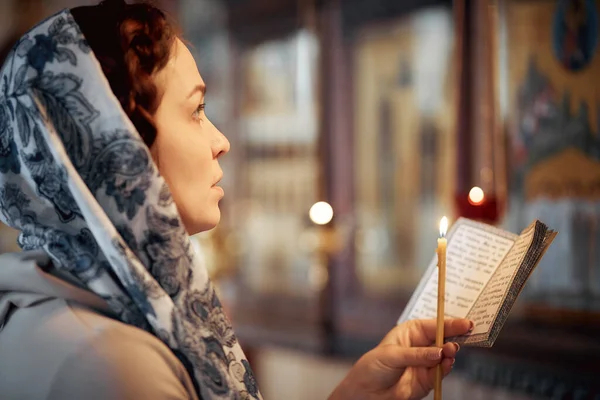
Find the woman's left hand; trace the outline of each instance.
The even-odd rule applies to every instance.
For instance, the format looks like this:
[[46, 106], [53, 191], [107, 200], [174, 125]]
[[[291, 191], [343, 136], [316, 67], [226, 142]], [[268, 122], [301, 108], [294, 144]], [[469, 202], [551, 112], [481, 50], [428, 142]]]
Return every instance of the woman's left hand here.
[[[362, 356], [331, 395], [329, 400], [361, 400], [366, 399], [397, 400], [422, 399], [432, 390], [434, 383], [436, 366], [441, 363], [445, 377], [450, 372], [459, 346], [455, 343], [445, 343], [442, 349], [431, 347], [435, 342], [436, 328], [436, 320], [412, 320], [399, 325], [390, 331], [377, 347]], [[465, 319], [446, 319], [444, 329], [445, 337], [451, 337], [465, 334], [473, 330], [473, 323]]]

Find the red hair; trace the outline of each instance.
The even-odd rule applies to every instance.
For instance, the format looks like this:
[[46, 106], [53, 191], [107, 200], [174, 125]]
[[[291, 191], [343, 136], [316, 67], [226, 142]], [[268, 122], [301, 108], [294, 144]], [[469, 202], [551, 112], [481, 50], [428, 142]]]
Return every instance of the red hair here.
[[159, 9], [147, 3], [128, 4], [123, 0], [104, 0], [99, 5], [73, 8], [71, 13], [99, 62], [112, 90], [125, 112], [131, 120], [148, 147], [152, 145], [156, 137], [156, 128], [152, 118], [160, 103], [161, 96], [152, 76], [165, 67], [170, 57], [172, 48], [177, 35], [164, 13]]

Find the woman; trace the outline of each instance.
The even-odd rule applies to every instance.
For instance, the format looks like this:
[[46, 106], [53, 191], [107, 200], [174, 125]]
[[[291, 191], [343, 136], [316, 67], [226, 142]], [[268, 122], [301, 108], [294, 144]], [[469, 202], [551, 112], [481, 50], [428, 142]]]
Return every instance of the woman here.
[[[220, 220], [218, 204], [224, 193], [217, 185], [222, 175], [218, 159], [229, 151], [229, 143], [204, 114], [205, 85], [191, 55], [159, 10], [146, 4], [128, 5], [121, 0], [107, 0], [99, 5], [66, 10], [40, 23], [18, 41], [0, 73], [0, 214], [4, 222], [20, 231], [19, 242], [23, 253], [2, 255], [0, 259], [0, 390], [2, 399], [257, 399], [261, 397], [251, 371], [198, 256], [193, 252], [187, 235], [213, 228]], [[436, 329], [434, 321], [413, 321], [394, 328], [376, 348], [363, 356], [331, 395], [331, 399], [410, 399], [423, 397], [431, 390], [435, 366], [441, 363], [448, 374], [459, 346], [447, 342], [442, 351], [431, 347]], [[466, 334], [473, 324], [465, 320], [448, 320], [445, 332], [450, 336]]]

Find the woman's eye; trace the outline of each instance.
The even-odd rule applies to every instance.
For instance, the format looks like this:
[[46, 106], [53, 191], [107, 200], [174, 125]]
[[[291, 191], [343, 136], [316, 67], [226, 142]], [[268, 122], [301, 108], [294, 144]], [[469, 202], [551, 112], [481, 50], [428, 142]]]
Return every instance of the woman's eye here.
[[201, 120], [201, 115], [203, 112], [205, 108], [205, 103], [203, 103], [199, 105], [193, 113], [192, 116], [194, 119], [195, 120]]

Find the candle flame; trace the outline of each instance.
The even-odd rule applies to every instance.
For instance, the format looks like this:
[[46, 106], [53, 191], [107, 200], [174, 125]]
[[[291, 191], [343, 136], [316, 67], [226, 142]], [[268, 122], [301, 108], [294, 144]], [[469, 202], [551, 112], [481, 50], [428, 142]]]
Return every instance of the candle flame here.
[[441, 219], [440, 224], [440, 235], [441, 237], [445, 237], [448, 227], [448, 218], [445, 216]]

